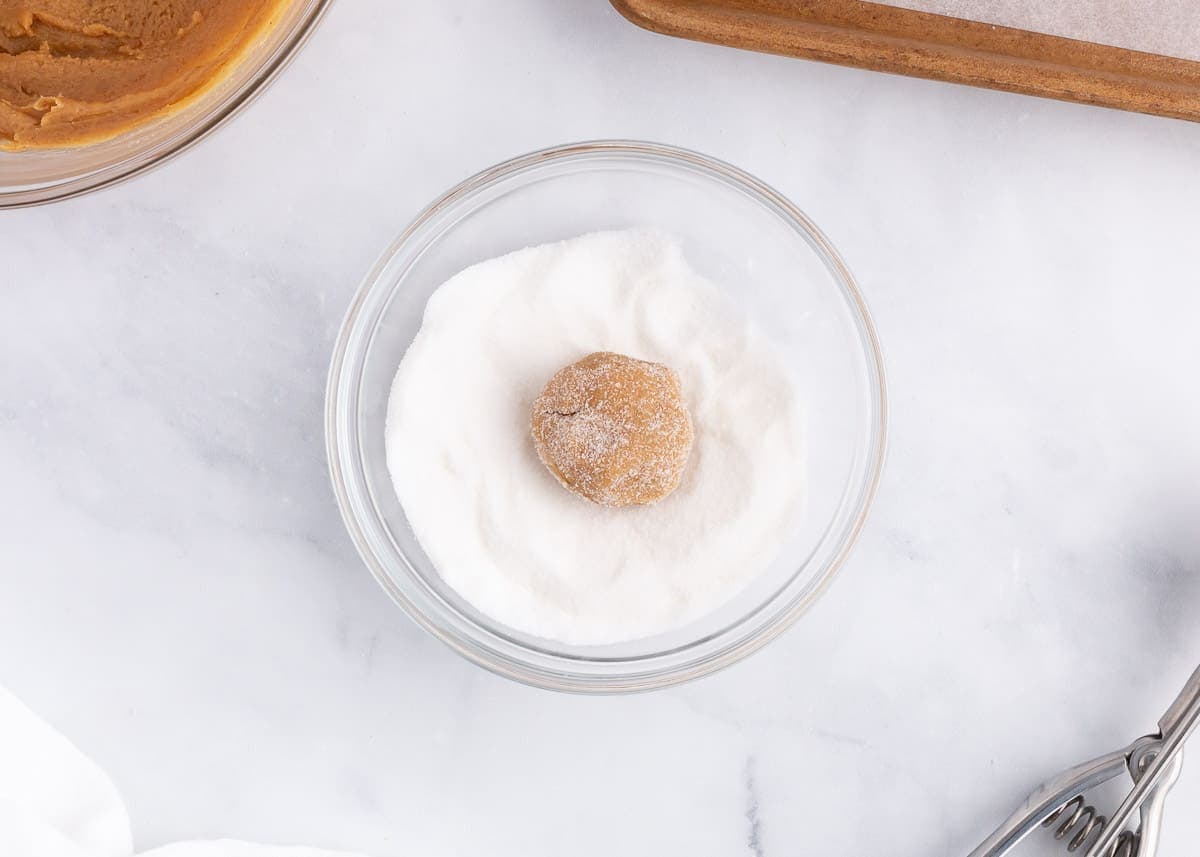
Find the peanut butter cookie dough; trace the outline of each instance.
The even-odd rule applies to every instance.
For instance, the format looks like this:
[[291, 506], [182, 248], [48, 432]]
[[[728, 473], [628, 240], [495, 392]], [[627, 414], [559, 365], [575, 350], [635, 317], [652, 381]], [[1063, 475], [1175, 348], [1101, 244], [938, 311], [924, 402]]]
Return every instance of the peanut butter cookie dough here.
[[666, 365], [639, 360], [611, 352], [596, 352], [556, 372], [532, 407], [531, 427], [538, 455], [563, 486], [591, 501], [608, 506], [645, 505], [663, 499], [679, 486], [693, 441], [693, 425], [682, 396], [678, 375]]
[[0, 0], [0, 148], [12, 150], [79, 145], [113, 137], [150, 119], [169, 113], [213, 84], [277, 18], [290, 0]]

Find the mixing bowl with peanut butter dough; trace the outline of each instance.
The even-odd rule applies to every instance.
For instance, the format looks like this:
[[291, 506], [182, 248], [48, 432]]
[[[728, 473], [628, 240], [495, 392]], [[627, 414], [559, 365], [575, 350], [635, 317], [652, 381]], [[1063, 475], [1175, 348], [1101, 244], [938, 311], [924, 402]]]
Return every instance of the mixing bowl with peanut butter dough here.
[[74, 146], [111, 138], [174, 110], [208, 89], [274, 23], [290, 0], [0, 0], [0, 147], [11, 150]]

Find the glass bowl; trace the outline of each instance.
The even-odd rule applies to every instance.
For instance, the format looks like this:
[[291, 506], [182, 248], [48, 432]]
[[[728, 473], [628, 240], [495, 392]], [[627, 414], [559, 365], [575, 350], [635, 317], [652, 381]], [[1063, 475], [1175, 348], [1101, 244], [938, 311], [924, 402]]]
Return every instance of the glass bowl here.
[[[334, 349], [326, 402], [327, 448], [334, 491], [347, 528], [368, 567], [387, 593], [420, 625], [467, 658], [499, 674], [539, 687], [575, 692], [619, 692], [661, 688], [716, 671], [748, 655], [782, 632], [818, 597], [846, 557], [863, 524], [880, 476], [886, 432], [886, 400], [879, 346], [868, 311], [848, 270], [826, 238], [799, 209], [763, 182], [727, 164], [690, 151], [644, 142], [600, 141], [554, 147], [510, 160], [468, 179], [431, 204], [398, 237], [369, 274], [352, 302]], [[657, 636], [616, 645], [571, 646], [523, 634], [481, 614], [443, 582], [415, 538], [394, 491], [385, 459], [384, 425], [391, 382], [402, 357], [419, 328], [427, 299], [440, 284], [469, 265], [516, 249], [598, 230], [653, 226], [679, 239], [691, 266], [733, 296], [796, 372], [806, 413], [810, 469], [796, 489], [807, 492], [806, 515], [777, 562], [729, 604], [691, 624]]]
[[244, 56], [225, 71], [219, 80], [171, 114], [136, 127], [111, 139], [74, 147], [23, 150], [13, 152], [0, 150], [0, 209], [23, 207], [62, 200], [120, 182], [164, 162], [199, 141], [252, 101], [289, 62], [309, 36], [332, 0], [293, 0], [281, 7], [280, 20], [247, 48]]

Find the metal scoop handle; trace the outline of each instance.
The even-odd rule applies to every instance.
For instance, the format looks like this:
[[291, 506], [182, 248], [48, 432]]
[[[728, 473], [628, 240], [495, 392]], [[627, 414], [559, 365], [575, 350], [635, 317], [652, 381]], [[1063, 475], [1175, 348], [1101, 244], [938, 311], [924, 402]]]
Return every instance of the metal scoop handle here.
[[[1194, 726], [1197, 709], [1200, 705], [1200, 666], [1198, 666], [1175, 700], [1167, 710], [1159, 721], [1160, 733], [1165, 739], [1182, 728], [1191, 730]], [[1192, 722], [1192, 727], [1187, 727], [1186, 722], [1190, 715]]]
[[1123, 749], [1084, 763], [1067, 770], [1038, 787], [1007, 820], [967, 857], [999, 857], [1008, 853], [1023, 839], [1034, 830], [1056, 809], [1077, 795], [1126, 773], [1128, 759], [1127, 752]]
[[1200, 723], [1200, 667], [1198, 667], [1159, 722], [1162, 738], [1161, 746], [1145, 767], [1141, 776], [1087, 853], [1087, 857], [1104, 857], [1109, 854], [1131, 816], [1138, 811], [1151, 792], [1156, 789], [1169, 771], [1174, 770], [1173, 763], [1182, 751], [1183, 744]]

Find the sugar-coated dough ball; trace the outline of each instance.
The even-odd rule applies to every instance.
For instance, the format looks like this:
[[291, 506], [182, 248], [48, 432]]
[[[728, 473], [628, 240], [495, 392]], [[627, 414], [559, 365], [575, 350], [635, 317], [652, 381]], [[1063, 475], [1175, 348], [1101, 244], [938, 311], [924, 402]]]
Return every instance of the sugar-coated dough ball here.
[[543, 463], [565, 487], [591, 501], [610, 507], [653, 503], [669, 495], [680, 483], [694, 439], [691, 418], [682, 397], [679, 377], [670, 367], [609, 352], [596, 352], [556, 372], [532, 407], [531, 428], [536, 450]]

